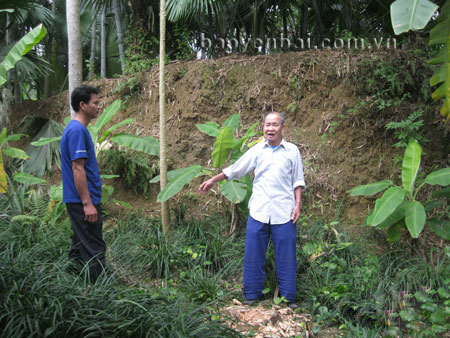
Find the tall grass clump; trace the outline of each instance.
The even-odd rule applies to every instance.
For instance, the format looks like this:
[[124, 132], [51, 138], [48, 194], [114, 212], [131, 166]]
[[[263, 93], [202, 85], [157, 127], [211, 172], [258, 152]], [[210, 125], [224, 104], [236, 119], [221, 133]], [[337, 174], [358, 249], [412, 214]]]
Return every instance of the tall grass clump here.
[[[441, 297], [448, 294], [450, 300], [450, 249], [444, 252], [435, 253], [436, 257], [429, 262], [418, 256], [411, 256], [408, 250], [388, 250], [385, 254], [375, 255], [369, 251], [363, 239], [351, 243], [346, 235], [337, 231], [337, 223], [313, 222], [306, 232], [306, 240], [301, 240], [297, 251], [301, 258], [299, 266], [299, 288], [301, 292], [299, 297], [315, 316], [315, 321], [321, 325], [335, 324], [347, 328], [356, 335], [372, 336], [377, 332], [383, 332], [390, 322], [401, 317], [399, 314], [405, 306], [405, 300], [408, 296], [429, 293], [436, 295], [440, 292], [440, 297], [435, 297], [436, 308], [448, 303], [448, 299]], [[414, 309], [422, 311], [418, 300], [409, 303]], [[425, 327], [435, 325], [423, 319], [422, 325]], [[450, 310], [448, 313], [442, 317], [450, 319]], [[407, 327], [402, 317], [403, 328]]]
[[[115, 262], [122, 258], [121, 266], [125, 270], [108, 268], [92, 286], [89, 281], [87, 268], [79, 269], [67, 259], [71, 236], [70, 223], [66, 217], [57, 224], [21, 224], [0, 218], [0, 317], [0, 337], [226, 337], [239, 337], [238, 333], [222, 325], [220, 321], [211, 320], [211, 303], [198, 303], [207, 300], [214, 301], [223, 295], [219, 280], [213, 280], [217, 289], [211, 291], [217, 296], [195, 299], [190, 297], [195, 287], [208, 288], [191, 278], [190, 292], [177, 291], [175, 295], [168, 292], [168, 288], [147, 287], [142, 279], [140, 285], [130, 285], [123, 277], [123, 273], [130, 275], [136, 272], [151, 271], [153, 275], [173, 274], [172, 265], [179, 268], [186, 260], [183, 253], [184, 243], [175, 237], [174, 241], [162, 239], [154, 220], [137, 216], [126, 219], [111, 230], [105, 233], [109, 247], [108, 255]], [[168, 259], [156, 250], [149, 250], [153, 246], [167, 245]], [[180, 244], [179, 250], [172, 252], [173, 247]], [[163, 258], [164, 263], [156, 261]], [[156, 259], [151, 255], [160, 255]]]

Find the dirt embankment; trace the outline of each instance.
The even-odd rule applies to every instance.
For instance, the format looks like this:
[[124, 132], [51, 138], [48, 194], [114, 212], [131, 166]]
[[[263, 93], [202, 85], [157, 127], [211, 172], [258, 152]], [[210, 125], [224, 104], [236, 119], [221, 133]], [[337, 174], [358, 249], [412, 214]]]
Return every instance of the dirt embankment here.
[[[171, 63], [167, 67], [167, 105], [169, 148], [170, 161], [173, 169], [197, 163], [208, 165], [214, 139], [197, 130], [196, 124], [212, 121], [221, 123], [233, 113], [240, 113], [241, 119], [240, 134], [256, 121], [260, 121], [263, 113], [270, 110], [286, 112], [287, 118], [286, 138], [299, 146], [303, 158], [308, 189], [305, 198], [305, 210], [307, 214], [323, 213], [333, 216], [337, 209], [353, 220], [365, 213], [370, 202], [362, 198], [349, 198], [345, 192], [354, 186], [388, 178], [398, 182], [398, 164], [394, 163], [396, 157], [402, 156], [403, 150], [391, 146], [396, 142], [392, 132], [388, 132], [384, 127], [387, 121], [405, 119], [421, 102], [418, 94], [395, 108], [391, 108], [388, 114], [381, 114], [370, 104], [361, 112], [348, 112], [362, 101], [369, 101], [361, 90], [371, 75], [362, 65], [378, 60], [388, 61], [403, 58], [405, 67], [409, 67], [408, 59], [401, 51], [372, 53], [349, 53], [338, 51], [310, 51], [250, 57], [232, 56], [216, 60], [201, 60]], [[158, 138], [159, 118], [158, 67], [147, 72], [123, 78], [94, 80], [90, 83], [101, 88], [105, 107], [118, 97], [125, 103], [119, 114], [114, 118], [115, 122], [131, 116], [136, 122], [128, 128], [133, 132], [143, 136], [151, 135]], [[426, 154], [424, 164], [450, 165], [448, 127], [443, 124], [438, 114], [439, 105], [434, 105], [425, 112], [425, 135], [432, 140], [424, 150]], [[17, 116], [28, 114], [47, 116], [60, 121], [67, 115], [66, 92], [43, 102], [31, 102], [18, 108]]]

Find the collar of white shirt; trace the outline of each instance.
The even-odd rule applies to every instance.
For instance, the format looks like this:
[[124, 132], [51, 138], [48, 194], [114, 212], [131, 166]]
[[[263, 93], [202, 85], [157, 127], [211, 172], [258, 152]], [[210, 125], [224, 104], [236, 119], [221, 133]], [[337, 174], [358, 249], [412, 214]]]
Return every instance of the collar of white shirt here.
[[[268, 140], [264, 138], [263, 143], [264, 143], [264, 147], [268, 147], [267, 146], [271, 147], [271, 145], [270, 145]], [[283, 138], [280, 144], [282, 146], [285, 148], [286, 148], [286, 143], [287, 143], [284, 138]]]

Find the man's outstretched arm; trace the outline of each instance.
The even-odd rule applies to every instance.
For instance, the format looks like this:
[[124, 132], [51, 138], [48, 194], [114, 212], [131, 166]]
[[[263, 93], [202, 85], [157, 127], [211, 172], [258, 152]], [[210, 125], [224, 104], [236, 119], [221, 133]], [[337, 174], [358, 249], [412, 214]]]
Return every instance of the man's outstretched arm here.
[[204, 181], [200, 186], [198, 190], [200, 194], [206, 195], [213, 186], [218, 182], [228, 178], [222, 173], [221, 173], [217, 175], [208, 180]]

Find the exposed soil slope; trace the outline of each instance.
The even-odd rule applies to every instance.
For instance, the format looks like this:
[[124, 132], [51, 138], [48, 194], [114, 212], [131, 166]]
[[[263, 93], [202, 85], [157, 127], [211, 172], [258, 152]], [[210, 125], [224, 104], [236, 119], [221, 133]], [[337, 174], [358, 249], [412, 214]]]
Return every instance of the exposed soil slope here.
[[[211, 121], [222, 123], [231, 113], [240, 113], [243, 131], [256, 121], [260, 121], [263, 113], [270, 110], [287, 112], [287, 125], [286, 138], [299, 146], [303, 157], [307, 184], [305, 211], [310, 215], [317, 213], [334, 214], [337, 205], [350, 218], [358, 218], [366, 209], [370, 202], [362, 198], [349, 198], [345, 192], [354, 186], [388, 178], [398, 180], [398, 170], [393, 169], [395, 155], [402, 155], [403, 151], [392, 146], [396, 141], [392, 132], [387, 132], [384, 126], [387, 121], [403, 119], [410, 114], [421, 99], [418, 94], [400, 106], [391, 109], [383, 116], [372, 106], [363, 113], [349, 113], [348, 109], [367, 99], [363, 90], [366, 81], [371, 75], [364, 66], [368, 61], [378, 59], [387, 61], [402, 58], [406, 69], [414, 61], [417, 69], [424, 67], [422, 62], [416, 60], [410, 61], [404, 51], [352, 53], [337, 51], [310, 51], [249, 57], [232, 56], [216, 60], [201, 60], [170, 63], [167, 68], [167, 110], [169, 133], [169, 155], [173, 169], [197, 163], [207, 165], [210, 157], [213, 139], [197, 130], [196, 124]], [[151, 135], [157, 137], [159, 124], [158, 67], [147, 72], [126, 78], [94, 80], [90, 83], [101, 88], [105, 107], [118, 97], [125, 101], [124, 107], [115, 118], [115, 123], [130, 116], [136, 121], [129, 129], [142, 136]], [[425, 114], [426, 136], [432, 140], [425, 149], [426, 156], [424, 162], [430, 165], [437, 163], [439, 167], [450, 164], [448, 129], [442, 122], [438, 114], [439, 105], [434, 105]], [[45, 102], [28, 103], [18, 109], [17, 117], [27, 113], [50, 117], [60, 121], [67, 115], [66, 92]], [[413, 82], [412, 86], [420, 93], [420, 83]]]

